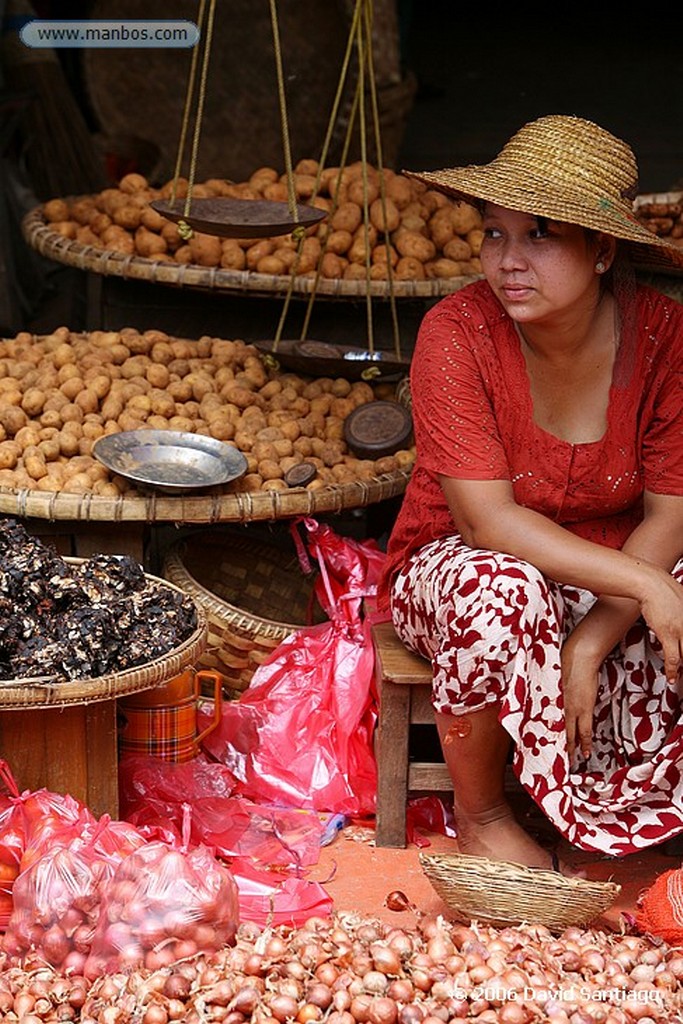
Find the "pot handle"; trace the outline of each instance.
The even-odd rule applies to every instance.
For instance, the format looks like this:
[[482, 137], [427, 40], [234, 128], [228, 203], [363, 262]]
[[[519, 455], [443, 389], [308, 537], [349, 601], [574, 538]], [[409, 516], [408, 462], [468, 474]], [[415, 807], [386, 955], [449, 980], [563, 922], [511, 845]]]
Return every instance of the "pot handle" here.
[[195, 696], [198, 700], [201, 693], [201, 688], [202, 682], [213, 686], [214, 716], [212, 722], [196, 737], [195, 742], [196, 747], [198, 748], [202, 740], [217, 727], [221, 719], [222, 712], [223, 686], [225, 679], [220, 673], [208, 670], [200, 670], [195, 673]]

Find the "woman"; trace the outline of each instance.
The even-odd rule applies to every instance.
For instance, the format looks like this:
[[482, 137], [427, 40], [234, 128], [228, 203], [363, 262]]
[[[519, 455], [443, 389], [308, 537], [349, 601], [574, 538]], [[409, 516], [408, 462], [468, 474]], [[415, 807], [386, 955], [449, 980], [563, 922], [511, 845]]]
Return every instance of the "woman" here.
[[548, 868], [552, 858], [518, 825], [504, 793], [504, 771], [512, 743], [514, 771], [543, 811], [572, 844], [619, 856], [683, 832], [683, 721], [681, 717], [683, 625], [683, 305], [637, 283], [631, 263], [683, 266], [683, 251], [641, 227], [632, 210], [638, 182], [635, 158], [627, 145], [590, 121], [565, 115], [544, 117], [523, 127], [490, 164], [409, 175], [481, 210], [483, 218], [482, 270], [485, 278], [441, 300], [424, 316], [410, 369], [417, 461], [389, 542], [384, 590], [398, 634], [406, 644], [432, 660], [434, 671], [433, 701], [440, 740], [453, 782], [459, 848], [462, 852]]

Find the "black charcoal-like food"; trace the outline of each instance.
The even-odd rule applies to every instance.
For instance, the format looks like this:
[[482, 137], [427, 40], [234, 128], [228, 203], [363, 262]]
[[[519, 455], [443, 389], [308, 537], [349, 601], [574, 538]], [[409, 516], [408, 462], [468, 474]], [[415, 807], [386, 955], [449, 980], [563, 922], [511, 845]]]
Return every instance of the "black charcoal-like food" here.
[[189, 596], [146, 575], [141, 565], [129, 556], [99, 554], [81, 562], [70, 563], [12, 519], [0, 520], [0, 679], [19, 680], [29, 677], [52, 677], [54, 681], [89, 679], [143, 665], [174, 650], [196, 630], [197, 608]]
[[97, 554], [78, 566], [75, 573], [76, 578], [92, 600], [110, 599], [131, 594], [145, 588], [146, 582], [144, 571], [138, 562], [129, 555], [117, 555]]

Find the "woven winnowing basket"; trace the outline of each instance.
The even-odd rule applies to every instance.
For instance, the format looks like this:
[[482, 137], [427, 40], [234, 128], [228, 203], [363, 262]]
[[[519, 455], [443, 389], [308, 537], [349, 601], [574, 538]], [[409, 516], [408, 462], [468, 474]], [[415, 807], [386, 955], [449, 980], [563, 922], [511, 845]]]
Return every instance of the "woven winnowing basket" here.
[[[197, 665], [207, 641], [207, 621], [202, 607], [195, 600], [197, 623], [193, 633], [172, 650], [154, 660], [138, 666], [90, 679], [61, 680], [20, 678], [0, 681], [0, 708], [13, 710], [40, 707], [63, 707], [113, 699], [151, 689], [169, 682], [187, 668]], [[146, 579], [169, 585], [167, 581], [146, 573]], [[65, 557], [67, 564], [78, 564], [84, 560], [79, 558]]]
[[498, 927], [527, 923], [543, 925], [553, 931], [560, 931], [572, 925], [583, 925], [597, 917], [613, 904], [621, 889], [617, 883], [592, 881], [563, 875], [557, 872], [535, 869], [508, 862], [499, 862], [467, 855], [421, 853], [419, 857], [421, 866], [433, 887], [457, 919], [467, 922], [475, 920]]
[[240, 692], [247, 688], [256, 669], [285, 638], [306, 624], [309, 618], [315, 574], [304, 575], [293, 548], [241, 535], [243, 531], [227, 530], [202, 531], [170, 547], [164, 558], [163, 576], [189, 594], [203, 611], [208, 621], [208, 636], [206, 646], [197, 667], [218, 671], [225, 676], [227, 689]]

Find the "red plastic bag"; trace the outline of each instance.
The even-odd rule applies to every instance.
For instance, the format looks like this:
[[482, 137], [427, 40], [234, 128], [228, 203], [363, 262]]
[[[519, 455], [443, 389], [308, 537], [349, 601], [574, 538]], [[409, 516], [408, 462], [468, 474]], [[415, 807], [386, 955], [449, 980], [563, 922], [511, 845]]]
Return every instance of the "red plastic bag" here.
[[238, 779], [237, 792], [255, 801], [341, 813], [353, 816], [374, 812], [376, 793], [376, 767], [371, 743], [377, 715], [373, 686], [374, 658], [368, 625], [359, 623], [351, 633], [341, 621], [302, 629], [286, 639], [267, 663], [259, 667], [241, 701], [225, 705], [219, 726], [206, 738], [205, 749], [229, 768]]
[[177, 765], [149, 755], [125, 755], [119, 763], [121, 809], [124, 817], [146, 835], [161, 838], [175, 846], [182, 845], [180, 837], [185, 824], [187, 807], [192, 808], [187, 816], [188, 841], [191, 846], [205, 845], [213, 848], [218, 856], [230, 862], [237, 857], [244, 858], [261, 867], [296, 870], [317, 863], [324, 827], [317, 815], [310, 812], [255, 803], [241, 796], [230, 796], [235, 780], [224, 765], [200, 757]]
[[423, 829], [429, 832], [436, 833], [455, 838], [457, 834], [452, 805], [446, 804], [441, 798], [434, 794], [408, 799], [406, 810], [406, 836], [408, 844], [412, 844], [420, 847], [428, 847], [431, 841], [417, 830]]
[[311, 556], [319, 562], [320, 573], [314, 584], [314, 596], [331, 619], [339, 609], [339, 600], [353, 601], [353, 615], [357, 617], [361, 600], [376, 589], [386, 556], [374, 540], [357, 541], [352, 538], [339, 536], [326, 524], [321, 524], [309, 517], [301, 517], [292, 522], [290, 531], [298, 551], [299, 560], [304, 571], [311, 571], [307, 551], [297, 530], [301, 526], [307, 533], [306, 539]]
[[233, 941], [239, 921], [238, 890], [231, 873], [206, 846], [187, 851], [170, 848], [162, 842], [150, 842], [123, 860], [109, 884], [103, 898], [90, 952], [84, 967], [85, 978], [93, 980], [103, 974], [140, 967], [155, 970], [200, 952], [214, 952]]
[[288, 927], [300, 927], [312, 916], [326, 917], [332, 912], [333, 900], [320, 883], [292, 876], [277, 880], [272, 874], [259, 869], [241, 859], [233, 863], [232, 870], [239, 893], [240, 916], [242, 921], [250, 921], [262, 926], [275, 927], [281, 925]]
[[84, 805], [70, 796], [53, 793], [45, 789], [20, 793], [7, 761], [0, 759], [0, 779], [6, 792], [0, 795], [0, 932], [7, 928], [13, 909], [13, 888], [16, 877], [47, 850], [57, 845], [66, 845], [85, 828], [95, 824], [96, 819]]
[[363, 597], [375, 593], [378, 570], [384, 555], [373, 547], [342, 538], [311, 520], [302, 520], [309, 533], [310, 548], [320, 565], [320, 582], [332, 617], [329, 623], [305, 627], [288, 636], [255, 672], [249, 688], [238, 701], [224, 706], [220, 725], [207, 736], [203, 749], [228, 767], [237, 779], [237, 792], [255, 801], [359, 816], [374, 813], [376, 798], [376, 767], [372, 743], [377, 717], [377, 701], [374, 686], [374, 657], [369, 624], [360, 614]]

